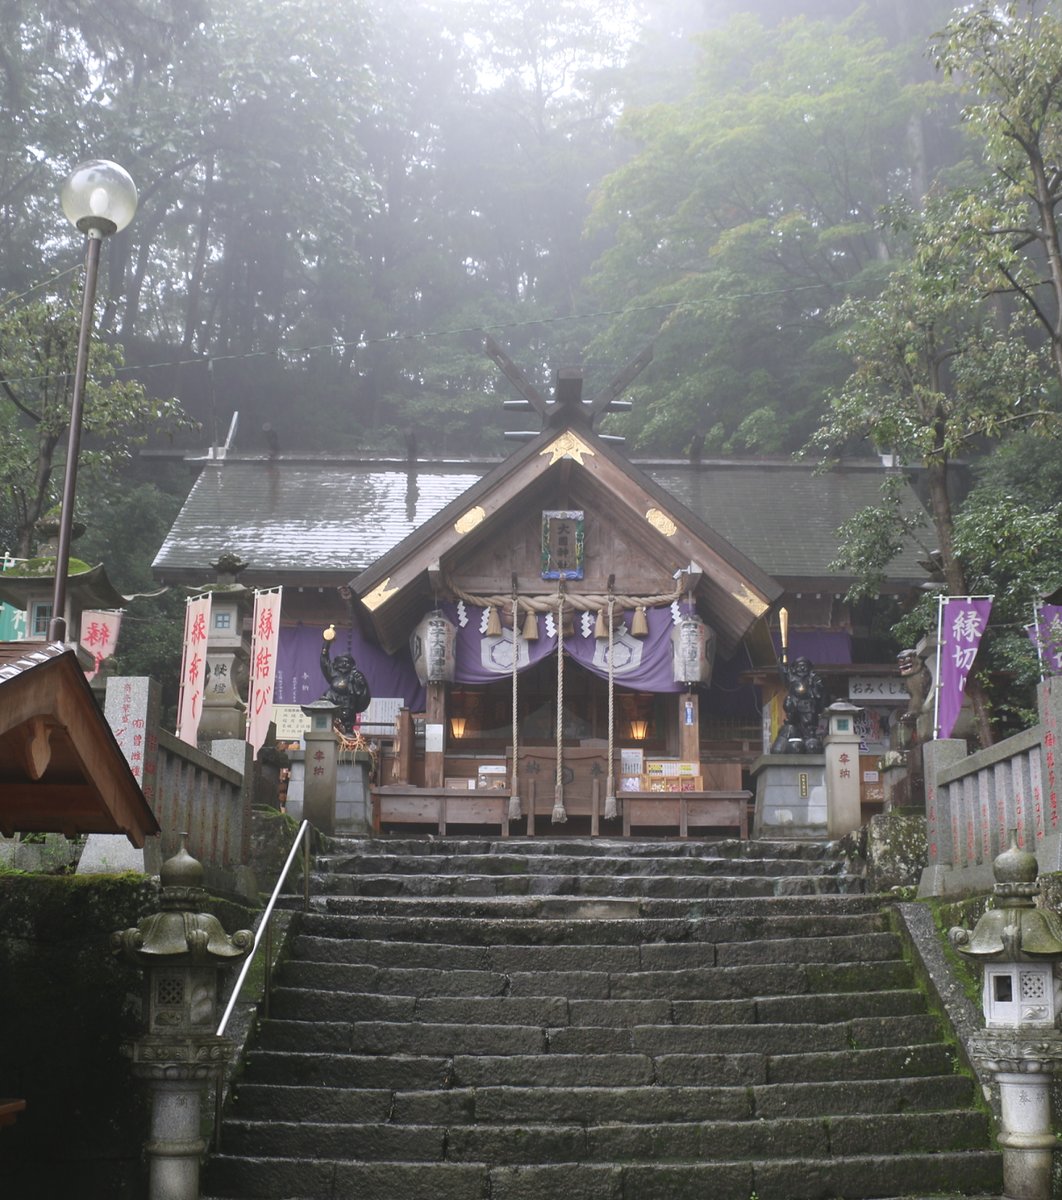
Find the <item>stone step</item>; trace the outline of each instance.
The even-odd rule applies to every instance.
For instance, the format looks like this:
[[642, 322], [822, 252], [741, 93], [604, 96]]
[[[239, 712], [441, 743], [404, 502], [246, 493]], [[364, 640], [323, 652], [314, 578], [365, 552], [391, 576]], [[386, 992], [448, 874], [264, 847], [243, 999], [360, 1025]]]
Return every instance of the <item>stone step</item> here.
[[357, 1085], [398, 1089], [443, 1087], [576, 1088], [592, 1087], [689, 1086], [708, 1080], [720, 1086], [868, 1080], [939, 1075], [952, 1072], [954, 1064], [947, 1047], [939, 1044], [781, 1054], [709, 1052], [685, 1053], [664, 1050], [586, 1053], [537, 1050], [534, 1044], [546, 1042], [541, 1030], [521, 1043], [508, 1027], [502, 1027], [501, 1053], [483, 1052], [487, 1039], [474, 1044], [471, 1031], [453, 1039], [444, 1050], [426, 1039], [419, 1052], [413, 1043], [389, 1056], [385, 1048], [359, 1045], [356, 1052], [254, 1050], [249, 1057], [252, 1081], [345, 1088]]
[[584, 1086], [558, 1089], [508, 1086], [450, 1087], [450, 1062], [437, 1059], [398, 1060], [390, 1070], [374, 1059], [363, 1059], [357, 1087], [296, 1082], [284, 1075], [282, 1056], [273, 1056], [277, 1081], [266, 1081], [257, 1067], [240, 1080], [234, 1114], [242, 1119], [272, 1119], [349, 1123], [388, 1120], [399, 1124], [510, 1123], [522, 1124], [540, 1122], [604, 1124], [769, 1120], [801, 1117], [822, 1119], [861, 1114], [930, 1113], [972, 1105], [974, 1087], [968, 1077], [952, 1074], [862, 1080], [729, 1086], [692, 1085]]
[[826, 1197], [864, 1198], [944, 1189], [947, 1193], [993, 1190], [1002, 1184], [998, 1154], [963, 1150], [928, 1154], [847, 1156], [821, 1160], [715, 1161], [709, 1164], [665, 1163], [565, 1163], [545, 1165], [489, 1165], [482, 1163], [357, 1162], [346, 1159], [218, 1156], [209, 1166], [205, 1183], [215, 1197], [253, 1196], [260, 1200], [331, 1200], [355, 1196], [360, 1200], [393, 1200], [396, 1195], [429, 1200], [555, 1200], [559, 1196], [592, 1200], [747, 1200], [754, 1193], [758, 1200], [822, 1200]]
[[284, 986], [347, 993], [373, 992], [404, 996], [513, 996], [564, 995], [574, 999], [634, 999], [715, 1000], [753, 998], [759, 995], [792, 995], [902, 988], [910, 984], [909, 969], [901, 959], [881, 961], [795, 964], [781, 968], [774, 964], [610, 972], [569, 970], [548, 972], [384, 967], [366, 963], [322, 963], [293, 961], [284, 965], [282, 979]]
[[[774, 880], [774, 893], [760, 897], [744, 897], [724, 894], [693, 899], [534, 896], [444, 897], [426, 898], [401, 896], [391, 897], [311, 896], [311, 906], [315, 911], [364, 918], [373, 916], [412, 917], [423, 919], [443, 917], [502, 919], [553, 919], [562, 921], [599, 920], [627, 921], [634, 918], [693, 919], [724, 915], [756, 901], [776, 904], [775, 912], [781, 914], [806, 912], [808, 901], [817, 901], [825, 912], [831, 900], [851, 900], [847, 912], [867, 911], [873, 900], [859, 893], [862, 881], [854, 877], [799, 877]], [[284, 899], [289, 907], [301, 907], [301, 899], [290, 897]]]
[[[865, 1021], [893, 1018], [903, 1021], [908, 1038], [918, 1041], [927, 1020], [923, 996], [915, 990], [901, 989], [802, 996], [768, 996], [731, 1000], [579, 1000], [545, 994], [533, 997], [421, 997], [372, 993], [329, 993], [313, 989], [275, 988], [269, 1011], [279, 1022], [422, 1021], [439, 1023], [508, 1024], [543, 1023], [551, 1027], [602, 1027], [618, 1029], [639, 1025], [720, 1025], [851, 1021], [858, 1032], [852, 1040], [864, 1045], [868, 1036]], [[273, 1022], [262, 1022], [263, 1034], [269, 1030]]]
[[900, 942], [892, 933], [867, 931], [861, 934], [847, 934], [791, 939], [781, 938], [735, 942], [703, 940], [662, 943], [547, 945], [507, 945], [473, 946], [432, 942], [299, 938], [295, 945], [296, 961], [340, 965], [369, 965], [381, 967], [422, 967], [503, 972], [587, 970], [598, 971], [627, 971], [777, 964], [782, 965], [833, 962], [876, 962], [900, 958]]
[[[633, 1024], [623, 1027], [569, 1025], [565, 1001], [553, 997], [545, 1004], [523, 1001], [520, 1021], [488, 1023], [482, 1006], [453, 1005], [449, 1014], [461, 1023], [423, 1019], [371, 1020], [359, 1011], [352, 1020], [270, 1020], [262, 1022], [258, 1045], [262, 1050], [277, 1051], [355, 1053], [492, 1054], [562, 1053], [599, 1054], [625, 1053], [707, 1055], [722, 1053], [761, 1056], [832, 1050], [940, 1045], [940, 1029], [933, 1017], [862, 1018], [846, 1022], [789, 1024]], [[519, 1000], [503, 1000], [501, 1005], [522, 1004]], [[508, 1015], [493, 1009], [489, 1015]]]
[[[801, 894], [815, 895], [834, 890], [833, 876], [788, 873], [781, 876], [685, 875], [674, 873], [658, 876], [586, 876], [545, 873], [532, 875], [472, 875], [330, 874], [315, 876], [313, 886], [315, 893], [332, 897], [419, 898], [456, 897], [466, 899], [498, 897], [583, 897], [614, 899], [638, 898], [699, 900], [717, 897], [752, 897]], [[836, 885], [840, 889], [848, 877], [838, 876]]]
[[322, 860], [358, 854], [395, 856], [410, 859], [429, 859], [451, 856], [517, 855], [531, 858], [556, 857], [632, 859], [649, 858], [729, 858], [748, 861], [760, 858], [785, 859], [832, 863], [844, 860], [836, 843], [814, 841], [722, 838], [668, 839], [567, 838], [560, 836], [496, 838], [428, 837], [405, 838], [385, 837], [335, 837], [326, 839]]
[[327, 878], [346, 874], [397, 877], [408, 880], [417, 876], [508, 876], [523, 877], [576, 875], [582, 878], [606, 878], [688, 876], [751, 876], [843, 873], [843, 862], [835, 859], [755, 856], [737, 859], [732, 855], [714, 855], [707, 850], [701, 855], [631, 857], [619, 855], [597, 856], [562, 854], [537, 855], [501, 852], [484, 854], [406, 855], [373, 852], [320, 855], [316, 861], [317, 870]]
[[476, 1162], [497, 1164], [583, 1162], [702, 1162], [712, 1159], [789, 1159], [799, 1155], [811, 1159], [872, 1154], [884, 1144], [901, 1145], [910, 1153], [984, 1149], [988, 1136], [987, 1116], [971, 1111], [945, 1111], [931, 1114], [842, 1115], [827, 1122], [812, 1118], [727, 1122], [677, 1122], [665, 1124], [522, 1124], [422, 1125], [385, 1122], [331, 1123], [237, 1119], [226, 1126], [226, 1153], [243, 1157], [297, 1158], [301, 1156], [368, 1161], [382, 1160]]
[[439, 914], [434, 904], [417, 906], [417, 911], [395, 916], [368, 914], [352, 916], [320, 912], [298, 913], [296, 927], [304, 935], [355, 944], [361, 940], [434, 942], [461, 947], [501, 944], [561, 944], [565, 945], [652, 944], [697, 941], [748, 941], [859, 934], [886, 931], [888, 922], [878, 906], [862, 898], [844, 897], [837, 912], [819, 896], [813, 900], [769, 898], [742, 906], [713, 900], [710, 911], [699, 917], [564, 920], [548, 917], [456, 917]]

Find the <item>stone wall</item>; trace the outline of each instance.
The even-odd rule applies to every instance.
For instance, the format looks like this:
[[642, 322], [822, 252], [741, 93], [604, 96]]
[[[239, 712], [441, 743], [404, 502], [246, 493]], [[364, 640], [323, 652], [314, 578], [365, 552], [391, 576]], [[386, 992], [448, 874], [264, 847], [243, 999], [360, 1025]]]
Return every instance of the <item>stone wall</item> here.
[[[131, 926], [158, 906], [158, 883], [141, 875], [87, 876], [0, 875], [0, 1010], [3, 1034], [0, 1038], [0, 1096], [26, 1099], [27, 1107], [14, 1124], [0, 1130], [0, 1191], [6, 1197], [76, 1197], [80, 1200], [140, 1200], [146, 1193], [146, 1172], [140, 1158], [148, 1127], [146, 1094], [119, 1050], [122, 1043], [138, 1034], [142, 977], [136, 969], [110, 954], [110, 933]], [[253, 915], [221, 901], [209, 903], [228, 930], [250, 926]]]

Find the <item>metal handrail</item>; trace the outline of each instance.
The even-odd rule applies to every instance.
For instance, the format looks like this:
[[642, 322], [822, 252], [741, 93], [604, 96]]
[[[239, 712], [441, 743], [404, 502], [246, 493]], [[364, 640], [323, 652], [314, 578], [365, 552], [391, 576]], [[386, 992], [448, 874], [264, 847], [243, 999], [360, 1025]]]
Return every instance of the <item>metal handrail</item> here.
[[[268, 1019], [272, 976], [272, 917], [281, 890], [286, 880], [301, 844], [303, 852], [303, 911], [309, 911], [310, 871], [310, 822], [304, 819], [298, 830], [286, 860], [259, 923], [251, 950], [244, 962], [216, 1031], [216, 1036], [223, 1037], [244, 985], [260, 946], [265, 945], [265, 958], [263, 1004], [263, 1014]], [[216, 1151], [221, 1148], [221, 1125], [223, 1089], [223, 1067], [220, 1071], [216, 1091], [214, 1142]]]

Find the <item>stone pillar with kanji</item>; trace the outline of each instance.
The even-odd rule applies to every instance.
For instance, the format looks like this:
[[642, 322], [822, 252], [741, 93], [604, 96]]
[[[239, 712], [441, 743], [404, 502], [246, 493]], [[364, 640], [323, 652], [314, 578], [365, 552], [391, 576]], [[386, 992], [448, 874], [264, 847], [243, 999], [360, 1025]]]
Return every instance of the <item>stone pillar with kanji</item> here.
[[320, 699], [302, 708], [303, 714], [310, 718], [310, 728], [304, 733], [305, 749], [305, 768], [303, 802], [303, 817], [322, 833], [335, 834], [337, 786], [337, 763], [338, 737], [333, 724], [340, 707], [326, 699]]
[[825, 739], [825, 775], [827, 806], [827, 829], [829, 838], [838, 838], [859, 828], [862, 824], [860, 799], [859, 736], [855, 727], [855, 716], [863, 710], [845, 701], [838, 701], [828, 707], [829, 731]]

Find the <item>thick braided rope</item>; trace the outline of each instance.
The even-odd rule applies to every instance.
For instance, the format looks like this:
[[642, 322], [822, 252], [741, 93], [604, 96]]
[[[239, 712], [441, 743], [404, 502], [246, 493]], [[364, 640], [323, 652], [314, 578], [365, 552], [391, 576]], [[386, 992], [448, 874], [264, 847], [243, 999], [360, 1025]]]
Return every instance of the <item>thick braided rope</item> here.
[[615, 599], [610, 597], [608, 608], [608, 754], [607, 760], [608, 766], [604, 815], [605, 819], [614, 819], [618, 814], [618, 807], [615, 789], [614, 764], [614, 664], [613, 658], [614, 640], [614, 621]]
[[563, 823], [567, 821], [563, 791], [563, 712], [564, 690], [564, 634], [563, 619], [565, 596], [560, 592], [557, 602], [557, 694], [555, 800], [552, 815], [552, 823]]
[[[611, 597], [606, 594], [574, 594], [565, 592], [562, 599], [555, 593], [543, 595], [520, 595], [519, 600], [521, 605], [536, 613], [557, 612], [562, 603], [578, 611], [596, 611], [605, 607], [612, 598], [620, 610], [641, 607], [651, 608], [670, 604], [685, 595], [685, 588], [678, 586], [672, 592], [649, 595], [623, 595]], [[483, 608], [503, 606], [511, 602], [512, 596], [490, 595], [479, 595], [465, 592], [451, 585], [449, 590], [453, 597], [475, 607]]]

